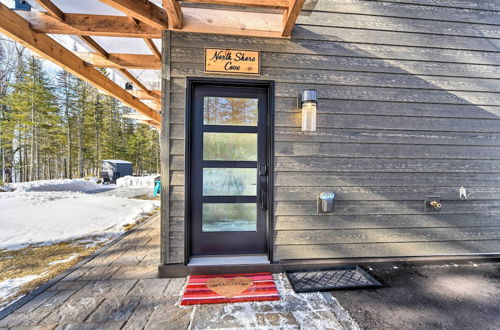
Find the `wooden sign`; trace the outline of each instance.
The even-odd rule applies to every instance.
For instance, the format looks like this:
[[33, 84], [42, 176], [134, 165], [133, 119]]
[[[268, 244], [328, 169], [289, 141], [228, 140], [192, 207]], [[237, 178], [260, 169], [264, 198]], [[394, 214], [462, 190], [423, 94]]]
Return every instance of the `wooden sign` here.
[[254, 75], [260, 75], [260, 51], [255, 51], [241, 50], [223, 49], [205, 48], [205, 73], [237, 74]]

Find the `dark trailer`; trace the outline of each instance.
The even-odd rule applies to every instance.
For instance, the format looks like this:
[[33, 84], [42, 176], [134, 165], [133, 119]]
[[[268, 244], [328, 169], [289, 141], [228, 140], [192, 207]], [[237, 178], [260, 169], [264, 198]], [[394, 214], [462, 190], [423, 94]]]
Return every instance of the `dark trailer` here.
[[[137, 119], [161, 129], [161, 253], [160, 276], [179, 276], [195, 272], [268, 270], [379, 261], [490, 258], [500, 255], [500, 1], [426, 0], [217, 0], [159, 1], [101, 0], [99, 10], [89, 10], [86, 2], [72, 4], [70, 13], [63, 1], [53, 0], [49, 6], [13, 11], [0, 3], [0, 31], [101, 89], [137, 111]], [[74, 52], [45, 34], [77, 34], [93, 51]], [[115, 71], [128, 80], [116, 82], [93, 67]]]
[[101, 176], [104, 180], [108, 179], [114, 183], [118, 178], [131, 175], [133, 174], [133, 170], [132, 163], [128, 161], [122, 160], [102, 160], [102, 172]]

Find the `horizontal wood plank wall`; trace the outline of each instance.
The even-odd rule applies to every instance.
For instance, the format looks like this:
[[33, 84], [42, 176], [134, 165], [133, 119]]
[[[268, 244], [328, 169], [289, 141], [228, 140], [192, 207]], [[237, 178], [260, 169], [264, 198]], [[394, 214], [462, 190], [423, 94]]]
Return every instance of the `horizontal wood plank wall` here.
[[[288, 259], [409, 256], [484, 253], [500, 253], [500, 0], [480, 1], [448, 0], [402, 0], [380, 1], [349, 0], [333, 1], [307, 1], [290, 40], [282, 40], [229, 36], [173, 33], [171, 44], [171, 89], [170, 176], [171, 180], [170, 217], [170, 262], [183, 262], [184, 217], [184, 136], [185, 78], [209, 76], [203, 73], [203, 48], [210, 47], [261, 50], [262, 79], [276, 80], [275, 175], [275, 260]], [[303, 134], [300, 130], [300, 114], [295, 108], [295, 96], [306, 88], [316, 88], [319, 94], [318, 131]], [[325, 190], [336, 191], [335, 213], [320, 216], [316, 211], [316, 195]], [[443, 211], [431, 214], [423, 212], [425, 195], [439, 195], [443, 200]], [[461, 185], [474, 195], [472, 201], [459, 201], [458, 190]]]

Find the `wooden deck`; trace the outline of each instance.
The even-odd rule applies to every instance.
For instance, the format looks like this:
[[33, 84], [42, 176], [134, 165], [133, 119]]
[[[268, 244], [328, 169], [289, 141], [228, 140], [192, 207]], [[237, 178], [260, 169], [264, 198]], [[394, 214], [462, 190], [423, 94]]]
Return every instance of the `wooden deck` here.
[[160, 223], [159, 216], [155, 216], [103, 252], [102, 251], [91, 260], [77, 267], [31, 300], [0, 321], [0, 328], [16, 329], [20, 328], [39, 329], [71, 328], [86, 329], [201, 329], [283, 327], [293, 329], [310, 328], [315, 324], [322, 324], [331, 329], [353, 329], [357, 326], [331, 295], [324, 296], [320, 294], [295, 295], [282, 273], [275, 276], [282, 300], [274, 302], [208, 305], [184, 307], [179, 306], [179, 298], [186, 278], [164, 279], [157, 278], [160, 249]]
[[154, 319], [167, 321], [176, 328], [185, 328], [189, 322], [191, 310], [187, 308], [182, 309], [174, 307], [186, 279], [156, 279], [159, 260], [159, 216], [156, 216], [118, 242], [66, 276], [1, 321], [0, 327], [36, 327], [51, 329], [61, 325], [76, 325], [80, 328], [123, 328], [137, 329], [145, 326], [148, 321], [152, 327], [155, 323]]

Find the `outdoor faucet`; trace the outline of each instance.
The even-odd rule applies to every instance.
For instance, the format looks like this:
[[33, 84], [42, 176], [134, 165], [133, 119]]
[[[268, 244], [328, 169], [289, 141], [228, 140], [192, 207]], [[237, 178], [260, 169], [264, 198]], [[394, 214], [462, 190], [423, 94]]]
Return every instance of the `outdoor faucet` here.
[[431, 207], [435, 210], [440, 210], [442, 206], [443, 205], [439, 202], [434, 200], [429, 202], [429, 206]]

